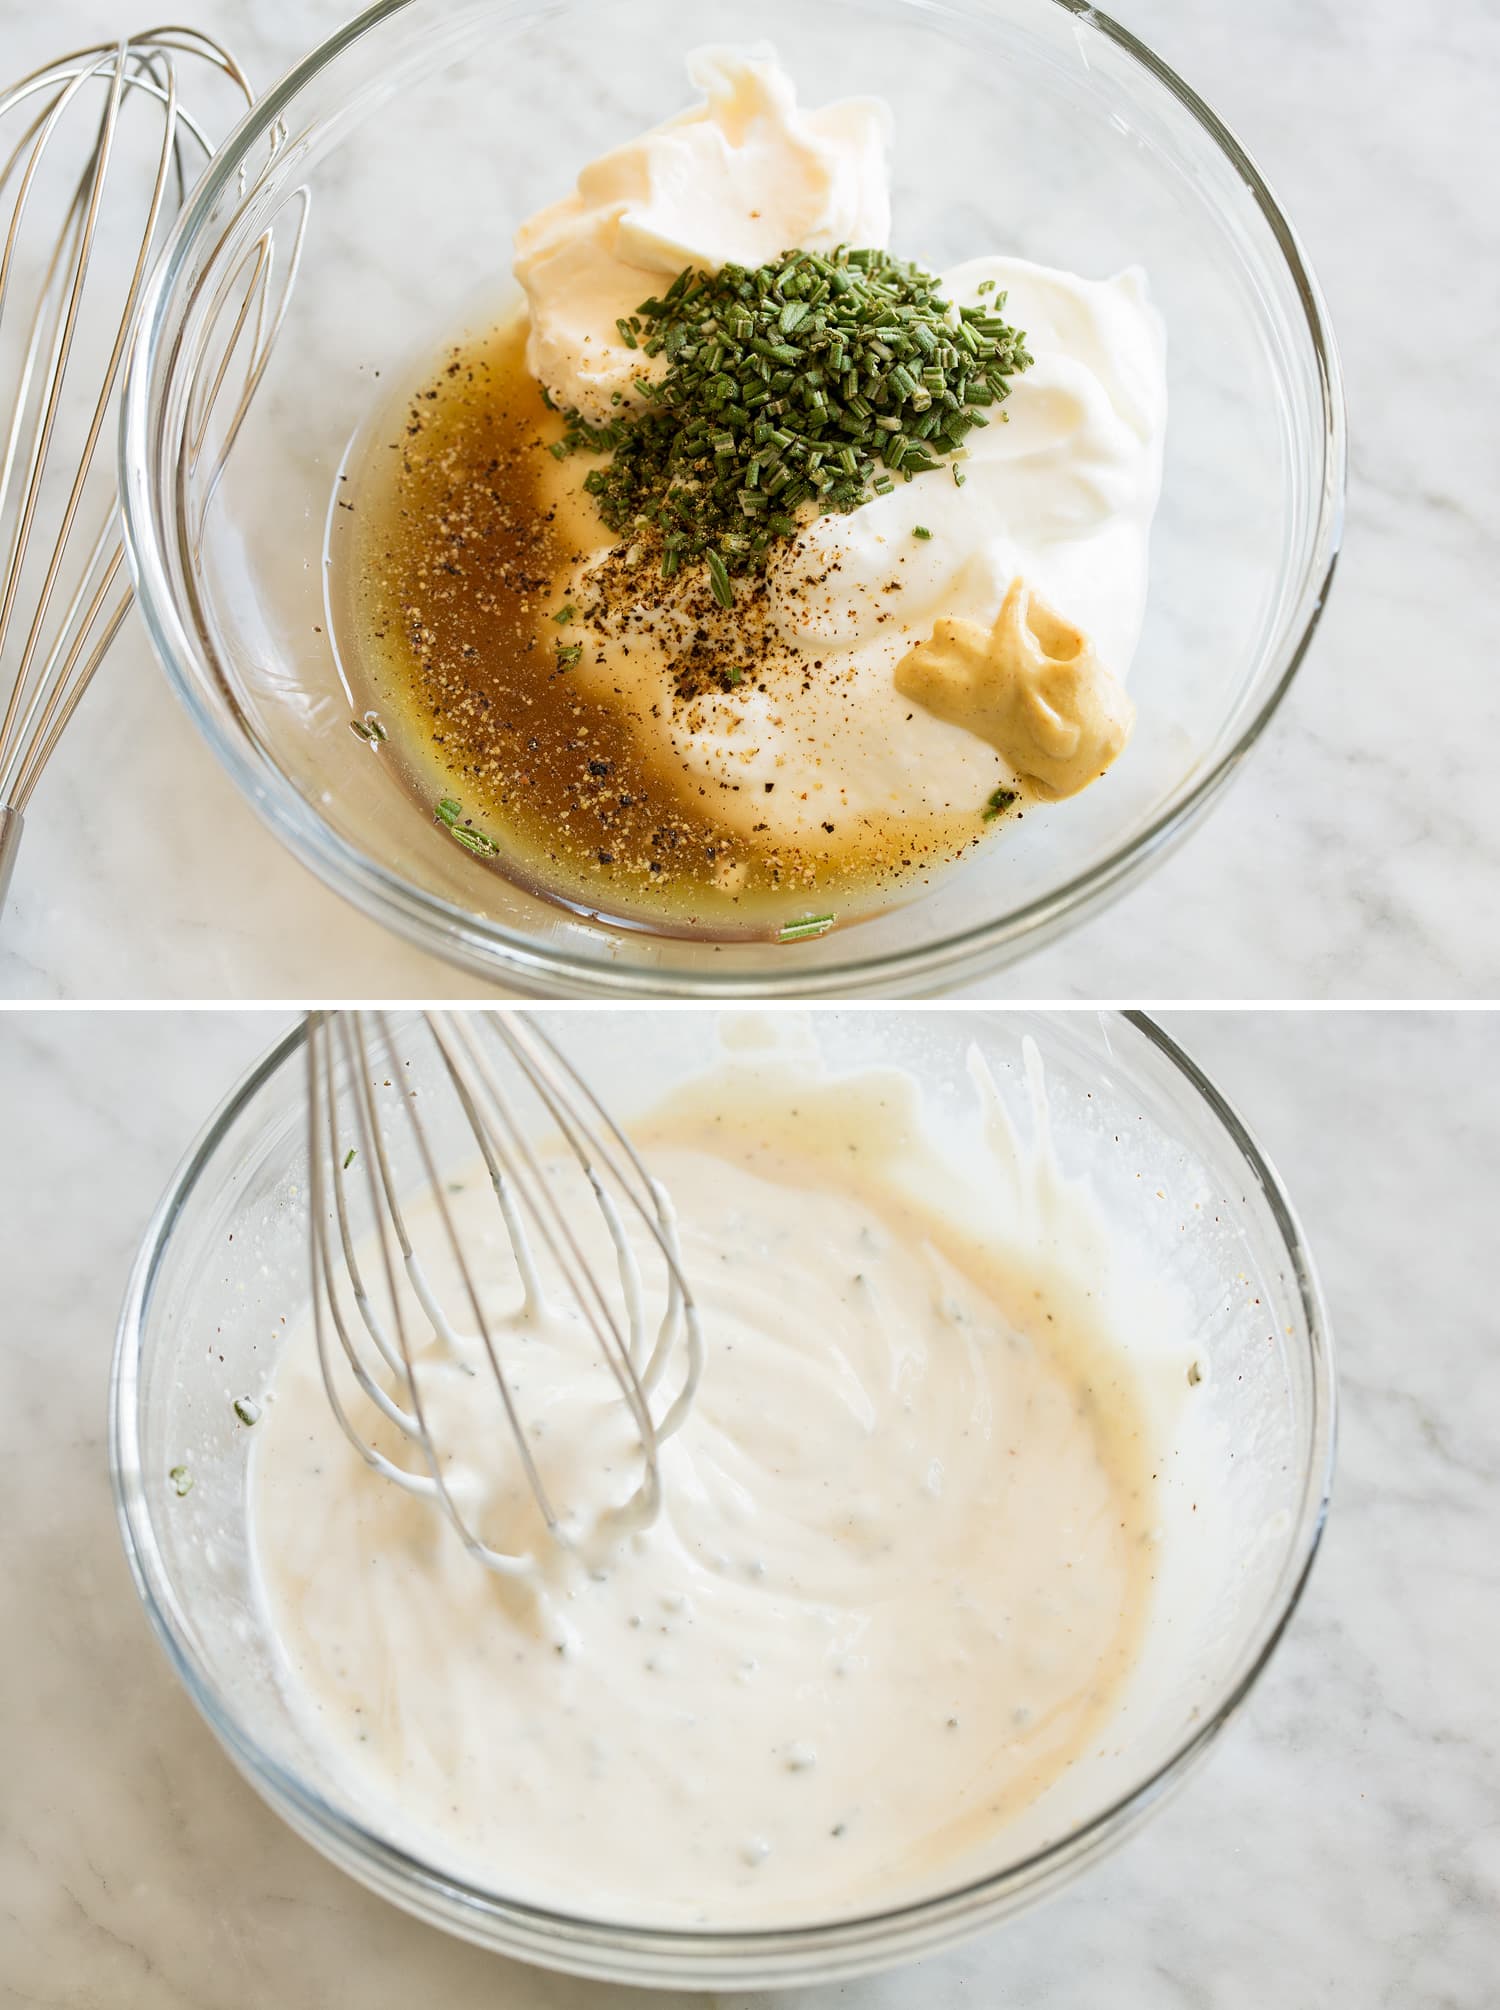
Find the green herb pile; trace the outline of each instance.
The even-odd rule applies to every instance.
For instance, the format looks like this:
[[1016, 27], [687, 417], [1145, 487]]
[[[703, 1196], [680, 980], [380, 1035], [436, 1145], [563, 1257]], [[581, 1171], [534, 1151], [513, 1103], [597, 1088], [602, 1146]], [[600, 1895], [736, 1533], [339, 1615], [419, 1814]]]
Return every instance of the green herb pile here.
[[621, 533], [651, 526], [660, 536], [664, 577], [702, 556], [719, 602], [732, 605], [731, 574], [761, 567], [774, 540], [795, 534], [798, 506], [815, 501], [820, 511], [848, 512], [914, 474], [939, 467], [1009, 394], [1011, 377], [1030, 363], [1023, 335], [1003, 320], [1004, 295], [954, 311], [931, 274], [878, 250], [841, 248], [828, 256], [798, 250], [753, 271], [730, 264], [713, 276], [690, 268], [618, 326], [626, 345], [668, 362], [664, 375], [634, 380], [644, 404], [597, 428], [570, 410], [565, 437], [552, 449], [560, 458], [578, 449], [609, 453], [610, 460], [585, 478], [606, 525]]

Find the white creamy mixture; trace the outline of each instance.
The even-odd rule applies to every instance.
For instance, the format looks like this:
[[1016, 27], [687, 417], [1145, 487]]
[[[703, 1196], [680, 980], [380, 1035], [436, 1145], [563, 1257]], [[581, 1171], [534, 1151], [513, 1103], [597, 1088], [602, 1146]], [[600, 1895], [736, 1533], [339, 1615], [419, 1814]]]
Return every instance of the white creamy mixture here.
[[[1099, 1317], [1099, 1250], [1083, 1204], [1050, 1187], [1034, 1256], [975, 1241], [913, 1195], [964, 1192], [926, 1136], [912, 1081], [890, 1071], [824, 1081], [781, 1060], [712, 1077], [636, 1130], [678, 1206], [685, 1264], [703, 1309], [708, 1359], [697, 1407], [663, 1451], [665, 1506], [654, 1526], [582, 1557], [549, 1542], [464, 1361], [429, 1357], [421, 1372], [438, 1439], [455, 1447], [450, 1476], [491, 1541], [536, 1551], [534, 1571], [502, 1579], [472, 1562], [434, 1509], [370, 1473], [331, 1420], [308, 1330], [293, 1333], [278, 1366], [254, 1449], [252, 1538], [294, 1708], [367, 1819], [407, 1847], [519, 1898], [644, 1923], [768, 1924], [872, 1909], [995, 1863], [1006, 1825], [1101, 1740], [1139, 1646], [1154, 1570], [1152, 1457], [1134, 1373]], [[518, 1321], [505, 1352], [544, 1475], [571, 1507], [602, 1511], [628, 1497], [640, 1472], [628, 1432], [575, 1328]], [[453, 1199], [469, 1235], [487, 1237], [486, 1294], [500, 1317], [521, 1297], [487, 1184], [471, 1178]], [[997, 1132], [981, 1192], [1017, 1193], [1015, 1147]], [[1039, 1215], [1018, 1202], [998, 1236]]]
[[[1013, 379], [1010, 399], [967, 439], [961, 488], [945, 464], [848, 513], [817, 517], [771, 564], [775, 633], [795, 658], [758, 688], [715, 695], [675, 715], [670, 696], [685, 624], [662, 619], [643, 650], [639, 635], [590, 635], [581, 674], [598, 693], [616, 693], [640, 732], [730, 827], [794, 843], [842, 820], [971, 818], [993, 789], [1018, 782], [1017, 769], [974, 730], [925, 709], [896, 689], [895, 666], [946, 615], [991, 626], [1017, 577], [1089, 638], [1101, 669], [1123, 680], [1135, 651], [1145, 607], [1149, 530], [1160, 486], [1166, 407], [1165, 336], [1139, 268], [1100, 281], [1004, 256], [979, 256], [941, 275], [945, 294], [958, 306], [1005, 294], [1005, 318], [1024, 331], [1034, 364]], [[769, 52], [708, 49], [689, 64], [708, 102], [585, 169], [575, 195], [521, 227], [515, 268], [530, 304], [530, 365], [559, 405], [603, 417], [642, 362], [620, 344], [613, 322], [688, 264], [755, 263], [794, 247], [889, 246], [888, 114], [868, 99], [799, 112], [792, 83]], [[558, 473], [559, 490], [578, 489], [589, 459], [578, 455]], [[588, 599], [589, 558], [558, 599]]]

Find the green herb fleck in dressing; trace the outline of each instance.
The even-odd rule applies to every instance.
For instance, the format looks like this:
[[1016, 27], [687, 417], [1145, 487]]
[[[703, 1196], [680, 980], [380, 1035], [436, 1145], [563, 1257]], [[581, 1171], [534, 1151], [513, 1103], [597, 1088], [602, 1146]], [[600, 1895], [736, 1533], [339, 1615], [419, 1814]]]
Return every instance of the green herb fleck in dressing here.
[[462, 804], [454, 798], [442, 798], [435, 808], [435, 821], [444, 826], [455, 841], [476, 857], [491, 858], [499, 856], [500, 847], [487, 835], [459, 822]]
[[778, 940], [785, 942], [810, 938], [822, 935], [834, 924], [835, 915], [831, 914], [806, 917], [785, 925], [778, 932]]

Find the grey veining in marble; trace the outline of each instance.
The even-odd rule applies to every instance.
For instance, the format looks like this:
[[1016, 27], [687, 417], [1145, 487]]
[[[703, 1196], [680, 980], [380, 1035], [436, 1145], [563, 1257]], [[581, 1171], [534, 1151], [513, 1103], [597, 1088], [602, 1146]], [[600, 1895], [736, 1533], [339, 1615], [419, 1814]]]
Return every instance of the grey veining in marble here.
[[[1500, 1020], [1491, 1015], [1177, 1015], [1169, 1026], [1237, 1104], [1284, 1173], [1321, 1266], [1344, 1370], [1341, 1466], [1329, 1534], [1303, 1609], [1244, 1713], [1181, 1795], [1119, 1854], [1058, 1900], [967, 1947], [878, 1980], [781, 1998], [789, 2010], [1489, 2010], [1500, 1974], [1500, 1738], [1493, 1681], [1500, 1641], [1500, 1352], [1494, 1278], [1495, 1140], [1500, 1134]], [[648, 1998], [526, 1971], [439, 1936], [365, 1893], [285, 1830], [232, 1769], [174, 1681], [138, 1610], [114, 1528], [105, 1463], [105, 1396], [113, 1323], [134, 1244], [162, 1183], [213, 1101], [284, 1023], [277, 1014], [10, 1014], [0, 1021], [0, 1318], [0, 2004], [7, 2010], [408, 2010], [621, 2010]], [[693, 1996], [686, 2010], [770, 2010], [771, 1998]]]
[[[1500, 163], [1491, 113], [1500, 68], [1500, 17], [1487, 0], [1423, 7], [1275, 0], [1251, 10], [1228, 0], [1121, 0], [1125, 20], [1193, 82], [1244, 138], [1296, 223], [1328, 297], [1347, 368], [1353, 467], [1346, 546], [1331, 606], [1291, 698], [1241, 780], [1182, 850], [1108, 912], [976, 992], [1020, 996], [1487, 996], [1500, 994], [1500, 808], [1492, 752], [1500, 736], [1500, 625], [1492, 579], [1500, 500], [1492, 344], [1497, 262], [1491, 193]], [[256, 822], [175, 707], [134, 619], [37, 796], [21, 871], [0, 938], [0, 997], [469, 995], [483, 987], [384, 934], [314, 882]], [[227, 0], [201, 0], [192, 18], [230, 38], [256, 78], [274, 76], [341, 19], [346, 0], [265, 0], [251, 13]], [[42, 10], [0, 0], [5, 67], [16, 68], [59, 43], [136, 24], [131, 0], [62, 0]]]

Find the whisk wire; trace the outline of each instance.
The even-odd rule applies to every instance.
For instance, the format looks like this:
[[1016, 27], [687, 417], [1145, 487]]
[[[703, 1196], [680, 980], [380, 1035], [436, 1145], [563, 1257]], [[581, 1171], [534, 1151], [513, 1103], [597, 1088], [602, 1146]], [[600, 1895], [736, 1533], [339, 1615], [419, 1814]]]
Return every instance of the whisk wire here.
[[[572, 1301], [584, 1316], [635, 1422], [643, 1460], [642, 1478], [634, 1494], [608, 1518], [615, 1527], [648, 1526], [661, 1508], [660, 1452], [661, 1430], [652, 1415], [648, 1393], [636, 1365], [643, 1346], [645, 1324], [639, 1267], [613, 1199], [598, 1177], [593, 1160], [601, 1147], [550, 1078], [545, 1058], [506, 1014], [496, 1020], [495, 1029], [580, 1165], [611, 1239], [626, 1310], [628, 1338], [622, 1338], [611, 1306], [593, 1270], [581, 1250], [552, 1183], [541, 1171], [524, 1130], [516, 1121], [481, 1042], [467, 1019], [459, 1022], [473, 1064], [486, 1087], [496, 1117], [509, 1136], [514, 1150], [513, 1175], [524, 1180], [534, 1218], [553, 1262], [565, 1278]], [[659, 1237], [649, 1214], [642, 1208], [641, 1217], [658, 1242], [669, 1269], [669, 1308], [682, 1289], [672, 1250]], [[623, 1187], [638, 1209], [640, 1198]]]
[[[494, 1073], [470, 1027], [464, 1025], [463, 1036], [469, 1043], [470, 1056], [489, 1092], [494, 1113], [508, 1135], [517, 1163], [523, 1170], [546, 1245], [583, 1308], [603, 1354], [642, 1431], [650, 1467], [655, 1463], [655, 1431], [632, 1364], [630, 1343], [621, 1333], [614, 1312], [593, 1270], [584, 1257], [567, 1214], [553, 1186], [542, 1173], [529, 1140], [496, 1083]], [[618, 1256], [624, 1245], [612, 1199], [599, 1184], [573, 1116], [550, 1092], [541, 1071], [527, 1077], [590, 1181]], [[634, 1295], [627, 1280], [635, 1258], [626, 1250], [628, 1267], [622, 1277], [627, 1305], [639, 1303], [638, 1272]], [[526, 1050], [511, 1041], [509, 1027], [502, 1020], [497, 1031], [513, 1054], [524, 1055]]]
[[[341, 1249], [357, 1316], [388, 1370], [404, 1385], [407, 1371], [399, 1341], [392, 1343], [365, 1284], [350, 1223], [348, 1200], [348, 1160], [334, 1159], [332, 1164], [334, 1197]], [[380, 1234], [380, 1264], [386, 1275], [388, 1298], [399, 1321], [400, 1309], [394, 1290], [394, 1273], [374, 1186], [378, 1176], [374, 1151], [370, 1144], [368, 1110], [362, 1091], [356, 1090], [355, 1127], [361, 1143], [351, 1154], [362, 1162], [359, 1177], [371, 1185], [371, 1213]], [[378, 1404], [391, 1422], [410, 1434], [415, 1421], [382, 1392]], [[330, 1067], [325, 1076], [327, 1122], [330, 1139], [336, 1135], [337, 1109], [334, 1072]], [[363, 1362], [340, 1321], [341, 1338], [363, 1388], [376, 1387], [364, 1370]]]
[[[641, 1474], [628, 1498], [594, 1516], [595, 1533], [647, 1526], [662, 1504], [659, 1448], [664, 1426], [655, 1421], [642, 1363], [647, 1327], [644, 1275], [611, 1182], [645, 1225], [665, 1267], [667, 1306], [646, 1366], [662, 1372], [658, 1357], [682, 1340], [688, 1363], [664, 1427], [677, 1428], [696, 1387], [703, 1353], [697, 1313], [682, 1268], [670, 1201], [623, 1134], [555, 1046], [505, 1015], [497, 1016], [493, 1045], [480, 1035], [475, 1017], [427, 1013], [422, 1021], [459, 1114], [485, 1165], [522, 1288], [521, 1310], [497, 1322], [449, 1197], [424, 1107], [432, 1092], [406, 1071], [388, 1013], [309, 1014], [307, 1032], [310, 1264], [319, 1367], [339, 1427], [374, 1471], [437, 1503], [470, 1554], [502, 1575], [529, 1570], [534, 1557], [488, 1544], [453, 1495], [423, 1390], [423, 1376], [450, 1365], [474, 1373], [417, 1244], [393, 1150], [396, 1129], [408, 1136], [445, 1253], [464, 1313], [500, 1399], [521, 1475], [549, 1532], [568, 1545], [578, 1539], [582, 1524], [559, 1513], [540, 1468], [512, 1390], [502, 1337], [511, 1318], [555, 1321], [558, 1309], [581, 1320], [623, 1399], [639, 1446]], [[584, 1178], [612, 1246], [619, 1298], [607, 1291], [573, 1223], [554, 1168], [544, 1164], [496, 1063], [502, 1056], [513, 1065]], [[362, 1394], [412, 1449], [425, 1470], [415, 1472], [367, 1441], [338, 1388], [336, 1353], [341, 1354]], [[363, 1261], [349, 1198], [349, 1171], [356, 1161], [373, 1232]], [[408, 1307], [421, 1313], [437, 1351], [417, 1359]], [[371, 1259], [383, 1278], [384, 1299], [377, 1305], [368, 1272]], [[537, 1253], [547, 1257], [549, 1285], [544, 1291]], [[389, 1101], [376, 1095], [381, 1062]]]
[[[361, 1393], [408, 1438], [416, 1439], [415, 1423], [370, 1375], [347, 1327], [335, 1282], [335, 1269], [328, 1240], [326, 1168], [334, 1167], [335, 1205], [347, 1263], [350, 1251], [345, 1203], [339, 1184], [339, 1163], [331, 1150], [336, 1134], [333, 1070], [327, 1060], [328, 1026], [319, 1014], [309, 1019], [307, 1049], [310, 1169], [311, 1256], [315, 1337], [323, 1381], [334, 1415], [351, 1444], [374, 1469], [414, 1493], [435, 1493], [434, 1481], [396, 1465], [365, 1440], [352, 1423], [340, 1397], [328, 1347], [325, 1308]], [[389, 1358], [392, 1373], [405, 1380], [398, 1354]], [[356, 1264], [353, 1282], [357, 1305], [363, 1295]]]
[[[409, 1492], [436, 1502], [470, 1554], [498, 1574], [514, 1574], [530, 1568], [530, 1554], [503, 1552], [484, 1542], [466, 1521], [447, 1483], [425, 1408], [405, 1318], [398, 1273], [403, 1269], [438, 1338], [453, 1340], [445, 1318], [427, 1289], [406, 1226], [375, 1101], [360, 1013], [338, 1017], [339, 1048], [351, 1089], [356, 1145], [341, 1157], [338, 1149], [337, 1092], [329, 1015], [313, 1014], [308, 1022], [309, 1144], [311, 1163], [312, 1252], [315, 1334], [324, 1389], [341, 1430], [368, 1465]], [[422, 1458], [428, 1471], [418, 1474], [386, 1457], [357, 1430], [340, 1395], [323, 1324], [324, 1301], [358, 1387]], [[341, 1313], [328, 1240], [324, 1169], [329, 1167], [342, 1254], [360, 1321], [412, 1408], [407, 1413], [372, 1377]], [[361, 1273], [350, 1222], [345, 1185], [350, 1163], [357, 1159], [369, 1192], [377, 1248], [395, 1335], [393, 1348]], [[405, 1098], [421, 1148], [426, 1134]]]
[[[450, 1488], [430, 1425], [403, 1313], [391, 1238], [396, 1240], [412, 1290], [438, 1338], [452, 1348], [454, 1335], [428, 1290], [404, 1223], [366, 1059], [369, 1051], [360, 1038], [363, 1014], [353, 1013], [341, 1019], [347, 1060], [352, 1063], [351, 1077], [373, 1199], [377, 1182], [385, 1207], [375, 1206], [375, 1219], [400, 1356], [399, 1376], [412, 1409], [402, 1428], [427, 1465], [428, 1475], [414, 1476], [397, 1467], [407, 1491], [428, 1493], [428, 1486], [416, 1487], [412, 1481], [423, 1476], [442, 1511], [469, 1553], [497, 1574], [516, 1574], [530, 1568], [530, 1554], [502, 1552], [489, 1545], [467, 1524]], [[423, 1150], [426, 1135], [408, 1097], [402, 1099]], [[392, 1069], [399, 1066], [391, 1052]]]
[[[664, 1190], [651, 1175], [632, 1141], [599, 1100], [590, 1086], [543, 1029], [528, 1022], [519, 1027], [507, 1021], [501, 1023], [501, 1036], [516, 1051], [524, 1049], [539, 1078], [550, 1081], [554, 1117], [565, 1105], [559, 1076], [595, 1115], [599, 1128], [589, 1136], [589, 1148], [625, 1192], [661, 1251], [669, 1282], [668, 1301], [652, 1353], [641, 1372], [641, 1384], [647, 1395], [655, 1387], [676, 1345], [679, 1330], [686, 1329], [687, 1368], [682, 1392], [655, 1431], [659, 1441], [670, 1436], [682, 1423], [695, 1395], [703, 1366], [703, 1345], [700, 1320], [682, 1268], [674, 1215]], [[625, 1165], [635, 1174], [638, 1188], [626, 1174]], [[649, 1208], [641, 1198], [642, 1191], [651, 1199]]]
[[487, 1126], [482, 1122], [472, 1090], [436, 1027], [433, 1033], [472, 1135], [476, 1138], [514, 1251], [522, 1287], [522, 1315], [545, 1316], [547, 1300], [535, 1262], [530, 1241], [518, 1208], [514, 1184], [508, 1176]]
[[[455, 1229], [449, 1204], [425, 1127], [416, 1108], [415, 1096], [407, 1093], [402, 1100], [452, 1254], [530, 1486], [549, 1529], [556, 1530], [558, 1519], [530, 1448], [461, 1239]], [[382, 1145], [381, 1172], [387, 1205], [400, 1240], [412, 1286], [439, 1337], [452, 1348], [454, 1337], [449, 1322], [434, 1298], [407, 1233], [399, 1198]], [[387, 1015], [376, 1014], [394, 1076], [400, 1072]], [[413, 1383], [414, 1405], [421, 1401]]]
[[[63, 284], [53, 348], [38, 409], [4, 591], [0, 598], [0, 648], [4, 645], [20, 584], [21, 569], [40, 494], [41, 478], [54, 427], [86, 276], [123, 85], [123, 69], [116, 67], [100, 137], [81, 178], [62, 242], [72, 230], [75, 240], [64, 269], [72, 276]], [[23, 689], [40, 624], [45, 615], [102, 415], [101, 398], [38, 602], [37, 610], [0, 729], [0, 743], [8, 736]], [[0, 316], [4, 310], [21, 219], [49, 141], [89, 73], [83, 73], [64, 91], [44, 121], [21, 180], [15, 214], [0, 263]], [[17, 406], [13, 431], [21, 429], [37, 345], [59, 262], [54, 259], [42, 292], [22, 372], [23, 396]], [[7, 483], [14, 463], [14, 452], [7, 452]], [[4, 508], [7, 493], [0, 487], [0, 509]]]
[[23, 812], [51, 751], [128, 612], [132, 596], [128, 587], [105, 623], [93, 651], [78, 673], [79, 660], [124, 564], [123, 548], [115, 542], [105, 572], [81, 618], [76, 611], [104, 555], [115, 527], [112, 510], [103, 523], [82, 572], [79, 585], [36, 681], [17, 734], [17, 744], [23, 751], [13, 773], [0, 774], [0, 793]]
[[[109, 479], [105, 527], [64, 598], [63, 583], [146, 283], [174, 190], [179, 207], [190, 185], [189, 147], [208, 159], [213, 149], [206, 127], [182, 101], [179, 67], [187, 58], [211, 67], [253, 103], [249, 82], [233, 56], [197, 30], [173, 25], [71, 51], [33, 71], [0, 94], [0, 121], [19, 113], [22, 130], [0, 164], [0, 189], [9, 211], [0, 221], [0, 334], [23, 276], [35, 299], [22, 318], [20, 339], [0, 352], [9, 382], [0, 475], [0, 660], [7, 648], [25, 590], [30, 610], [0, 708], [0, 901], [4, 898], [26, 807], [48, 761], [124, 621], [134, 597], [124, 569], [113, 480]], [[128, 104], [151, 103], [160, 122], [141, 167], [143, 205], [134, 210], [128, 235], [104, 214]], [[106, 347], [76, 459], [65, 448], [64, 399], [82, 355]], [[86, 94], [102, 89], [102, 110], [80, 136], [77, 177], [65, 162], [59, 222], [51, 222], [55, 163], [63, 160]], [[100, 246], [134, 246], [95, 284]], [[33, 546], [39, 575], [33, 598], [30, 585]], [[265, 362], [264, 349], [253, 360], [256, 382]], [[52, 517], [54, 481], [62, 507]]]

